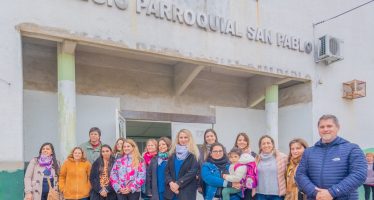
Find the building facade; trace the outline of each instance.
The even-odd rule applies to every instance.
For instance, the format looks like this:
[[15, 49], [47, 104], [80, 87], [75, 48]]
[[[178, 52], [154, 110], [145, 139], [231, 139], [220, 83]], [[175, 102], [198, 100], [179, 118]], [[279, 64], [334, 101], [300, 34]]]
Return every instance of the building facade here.
[[[203, 130], [213, 128], [217, 131], [219, 139], [227, 148], [232, 148], [237, 132], [247, 132], [250, 136], [252, 150], [258, 151], [257, 138], [266, 133], [276, 138], [278, 149], [288, 152], [288, 142], [294, 137], [302, 137], [312, 144], [319, 138], [316, 126], [319, 116], [328, 113], [334, 114], [340, 119], [341, 127], [340, 135], [366, 149], [374, 148], [374, 126], [371, 120], [374, 116], [372, 110], [374, 99], [371, 95], [374, 91], [371, 86], [374, 79], [373, 56], [374, 47], [373, 4], [368, 4], [358, 9], [323, 23], [317, 23], [362, 4], [366, 1], [296, 1], [206, 0], [170, 1], [148, 0], [69, 0], [35, 1], [16, 0], [4, 3], [0, 8], [0, 113], [1, 134], [0, 147], [0, 199], [22, 199], [24, 164], [37, 155], [41, 144], [48, 141], [56, 146], [59, 158], [63, 160], [72, 147], [87, 140], [89, 127], [98, 126], [103, 130], [102, 142], [112, 145], [118, 136], [132, 137], [142, 146], [147, 138], [166, 136], [173, 137], [180, 128], [188, 128], [192, 131], [198, 143], [202, 143]], [[325, 34], [341, 39], [342, 60], [327, 65], [323, 62], [316, 62], [320, 39]], [[343, 83], [355, 79], [366, 81], [366, 97], [351, 100], [343, 98]]]

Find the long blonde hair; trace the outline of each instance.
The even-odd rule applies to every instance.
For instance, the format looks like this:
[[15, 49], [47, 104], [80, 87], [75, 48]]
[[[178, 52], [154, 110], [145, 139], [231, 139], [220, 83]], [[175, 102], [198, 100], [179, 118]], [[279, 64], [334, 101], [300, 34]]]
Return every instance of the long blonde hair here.
[[139, 164], [142, 160], [142, 158], [137, 145], [135, 141], [131, 139], [125, 139], [124, 141], [124, 145], [126, 143], [130, 144], [133, 148], [133, 151], [131, 152], [132, 162], [132, 167], [135, 167], [139, 165]]
[[188, 149], [189, 152], [194, 155], [196, 160], [198, 160], [199, 156], [199, 151], [193, 137], [191, 132], [187, 129], [181, 129], [177, 134], [175, 139], [172, 145], [169, 155], [172, 155], [176, 150], [176, 145], [179, 144], [179, 137], [181, 133], [185, 133], [187, 136], [189, 140], [188, 144], [186, 145]]

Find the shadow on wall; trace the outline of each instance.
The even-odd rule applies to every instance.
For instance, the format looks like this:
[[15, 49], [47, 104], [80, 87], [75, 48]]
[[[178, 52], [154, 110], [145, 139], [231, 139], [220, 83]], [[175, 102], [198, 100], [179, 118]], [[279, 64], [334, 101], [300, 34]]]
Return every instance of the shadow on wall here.
[[[364, 194], [364, 189], [362, 185], [359, 189], [359, 195], [360, 195], [359, 199], [365, 199]], [[368, 148], [363, 150], [365, 154], [370, 152], [374, 153], [374, 148]], [[374, 199], [371, 198], [371, 200], [374, 200]]]

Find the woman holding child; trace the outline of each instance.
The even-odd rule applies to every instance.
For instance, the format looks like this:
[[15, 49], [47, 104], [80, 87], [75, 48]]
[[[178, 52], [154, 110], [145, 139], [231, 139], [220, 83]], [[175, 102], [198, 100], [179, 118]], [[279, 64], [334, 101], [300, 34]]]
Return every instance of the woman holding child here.
[[225, 149], [223, 145], [219, 143], [216, 143], [211, 146], [211, 150], [208, 157], [206, 162], [202, 165], [201, 172], [201, 176], [205, 184], [205, 193], [204, 200], [211, 200], [215, 198], [222, 198], [222, 189], [228, 187], [230, 188], [234, 186], [241, 187], [239, 182], [234, 183], [230, 181], [225, 180], [222, 176], [222, 174], [228, 174], [229, 165], [229, 161], [227, 157]]

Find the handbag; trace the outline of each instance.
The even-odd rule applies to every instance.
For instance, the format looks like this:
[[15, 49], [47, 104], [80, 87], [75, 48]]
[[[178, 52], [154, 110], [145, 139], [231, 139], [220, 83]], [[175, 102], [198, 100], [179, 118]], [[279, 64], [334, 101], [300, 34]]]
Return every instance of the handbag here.
[[63, 199], [61, 193], [60, 195], [59, 191], [54, 189], [51, 184], [50, 178], [47, 179], [47, 180], [49, 188], [48, 197], [47, 195], [47, 200], [59, 200]]

